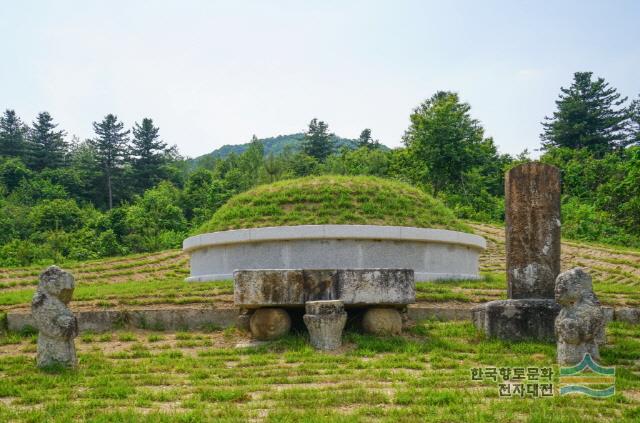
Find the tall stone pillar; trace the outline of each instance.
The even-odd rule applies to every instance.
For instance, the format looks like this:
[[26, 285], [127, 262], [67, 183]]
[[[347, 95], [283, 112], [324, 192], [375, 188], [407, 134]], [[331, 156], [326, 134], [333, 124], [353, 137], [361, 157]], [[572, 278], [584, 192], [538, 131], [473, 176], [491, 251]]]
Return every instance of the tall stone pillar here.
[[507, 172], [505, 178], [505, 210], [506, 260], [508, 291], [508, 298], [517, 299], [535, 298], [546, 299], [554, 299], [555, 280], [560, 271], [560, 173], [556, 167], [536, 162], [519, 165]]
[[476, 327], [486, 332], [488, 336], [509, 340], [519, 340], [532, 339], [550, 341], [554, 341], [554, 322], [560, 308], [554, 299], [555, 280], [560, 271], [560, 172], [556, 167], [536, 162], [521, 164], [510, 170], [505, 177], [505, 208], [506, 220], [505, 237], [508, 299], [489, 302], [472, 310]]

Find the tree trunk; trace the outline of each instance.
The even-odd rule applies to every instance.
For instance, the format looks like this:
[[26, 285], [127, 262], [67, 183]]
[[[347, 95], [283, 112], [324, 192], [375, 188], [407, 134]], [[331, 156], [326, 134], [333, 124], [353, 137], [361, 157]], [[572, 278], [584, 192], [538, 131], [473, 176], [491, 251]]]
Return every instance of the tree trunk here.
[[110, 211], [113, 207], [112, 188], [111, 177], [111, 173], [109, 170], [107, 173], [107, 179], [108, 199], [108, 205]]

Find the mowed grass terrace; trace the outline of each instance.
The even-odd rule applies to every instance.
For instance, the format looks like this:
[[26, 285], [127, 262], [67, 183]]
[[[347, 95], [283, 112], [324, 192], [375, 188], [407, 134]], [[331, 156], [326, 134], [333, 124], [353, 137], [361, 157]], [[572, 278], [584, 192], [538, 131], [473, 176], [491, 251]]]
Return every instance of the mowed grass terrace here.
[[[319, 353], [310, 348], [304, 333], [295, 333], [279, 341], [258, 347], [236, 348], [236, 343], [246, 338], [232, 329], [208, 332], [170, 333], [145, 331], [82, 335], [77, 341], [80, 363], [77, 371], [39, 371], [34, 367], [35, 335], [14, 334], [4, 338], [0, 347], [0, 421], [188, 422], [210, 421], [337, 422], [417, 421], [458, 422], [636, 422], [640, 420], [640, 327], [614, 323], [609, 326], [609, 344], [602, 352], [604, 364], [616, 366], [616, 395], [605, 399], [596, 399], [580, 395], [543, 397], [500, 397], [497, 383], [491, 380], [471, 381], [471, 369], [490, 367], [550, 367], [554, 361], [555, 345], [529, 342], [509, 343], [484, 339], [470, 323], [425, 321], [400, 337], [378, 338], [347, 332], [343, 349], [335, 353]], [[557, 375], [552, 382], [557, 390]]]
[[[608, 345], [602, 349], [602, 364], [616, 367], [616, 395], [605, 399], [556, 395], [544, 398], [518, 397], [500, 398], [497, 382], [470, 380], [472, 367], [550, 367], [555, 361], [555, 345], [540, 343], [509, 343], [484, 339], [469, 322], [423, 321], [402, 337], [378, 338], [347, 332], [343, 349], [336, 353], [318, 353], [309, 346], [305, 332], [297, 332], [280, 341], [258, 347], [236, 348], [247, 340], [246, 335], [233, 329], [183, 333], [120, 330], [100, 334], [84, 333], [76, 340], [80, 361], [79, 370], [47, 373], [35, 369], [35, 335], [31, 332], [0, 334], [0, 421], [192, 422], [205, 421], [363, 421], [434, 421], [563, 422], [640, 421], [640, 327], [614, 322], [608, 328]], [[77, 277], [72, 309], [160, 307], [232, 307], [232, 282], [185, 283], [189, 260], [179, 250], [63, 265]], [[594, 277], [596, 292], [605, 304], [640, 306], [640, 252], [603, 246], [563, 242], [563, 269], [579, 265], [589, 268]], [[484, 280], [417, 284], [418, 301], [445, 306], [471, 305], [505, 296], [503, 228], [491, 225], [467, 223], [475, 232], [487, 238], [488, 248], [480, 258]], [[5, 312], [28, 308], [42, 266], [0, 270], [0, 310]]]

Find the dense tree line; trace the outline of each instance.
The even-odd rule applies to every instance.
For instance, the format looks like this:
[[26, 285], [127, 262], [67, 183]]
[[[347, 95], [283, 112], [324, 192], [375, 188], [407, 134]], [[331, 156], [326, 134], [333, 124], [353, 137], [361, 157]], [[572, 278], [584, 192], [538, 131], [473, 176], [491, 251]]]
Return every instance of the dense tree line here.
[[[179, 247], [183, 238], [203, 223], [232, 196], [259, 184], [303, 176], [324, 174], [369, 175], [405, 180], [442, 199], [461, 217], [481, 221], [503, 221], [503, 172], [523, 161], [530, 160], [527, 151], [515, 157], [499, 153], [493, 139], [485, 136], [481, 123], [473, 117], [471, 107], [452, 92], [437, 92], [412, 111], [401, 149], [382, 149], [369, 128], [362, 130], [355, 149], [335, 147], [327, 122], [311, 119], [299, 150], [286, 150], [281, 154], [266, 154], [261, 141], [254, 137], [245, 152], [202, 162], [194, 168], [162, 140], [159, 128], [147, 117], [129, 128], [112, 113], [94, 123], [95, 137], [84, 141], [68, 137], [47, 112], [40, 113], [29, 126], [12, 110], [5, 110], [0, 121], [0, 265], [23, 265], [48, 261], [77, 260]], [[588, 73], [576, 73], [570, 88], [562, 88], [553, 115], [542, 122], [542, 160], [560, 167], [563, 178], [563, 232], [570, 238], [640, 246], [640, 98], [629, 102], [605, 81]]]
[[[94, 123], [95, 137], [81, 142], [75, 138], [68, 140], [66, 132], [60, 129], [48, 112], [39, 113], [32, 125], [25, 124], [13, 110], [6, 110], [0, 118], [0, 264], [24, 264], [44, 260], [71, 258], [78, 260], [174, 246], [186, 229], [179, 218], [167, 227], [176, 231], [172, 239], [147, 236], [138, 211], [142, 203], [157, 215], [147, 214], [144, 218], [155, 217], [166, 223], [159, 214], [171, 213], [172, 209], [158, 205], [153, 211], [154, 192], [145, 193], [154, 186], [166, 197], [179, 187], [184, 173], [183, 164], [174, 147], [169, 147], [159, 139], [159, 130], [148, 117], [133, 125], [133, 138], [114, 114], [109, 114], [102, 121]], [[138, 239], [141, 235], [147, 238], [142, 242]], [[164, 180], [167, 185], [158, 186]]]

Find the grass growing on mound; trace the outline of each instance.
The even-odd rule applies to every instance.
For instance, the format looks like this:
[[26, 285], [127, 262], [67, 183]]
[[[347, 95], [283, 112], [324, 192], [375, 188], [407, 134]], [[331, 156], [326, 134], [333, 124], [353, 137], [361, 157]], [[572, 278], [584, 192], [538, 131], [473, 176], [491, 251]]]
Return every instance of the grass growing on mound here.
[[212, 219], [196, 231], [201, 233], [245, 228], [313, 224], [364, 224], [394, 226], [407, 226], [437, 228], [471, 232], [470, 228], [457, 220], [452, 211], [440, 202], [429, 195], [405, 183], [373, 177], [320, 176], [281, 181], [271, 184], [261, 186], [233, 197], [213, 215]]

